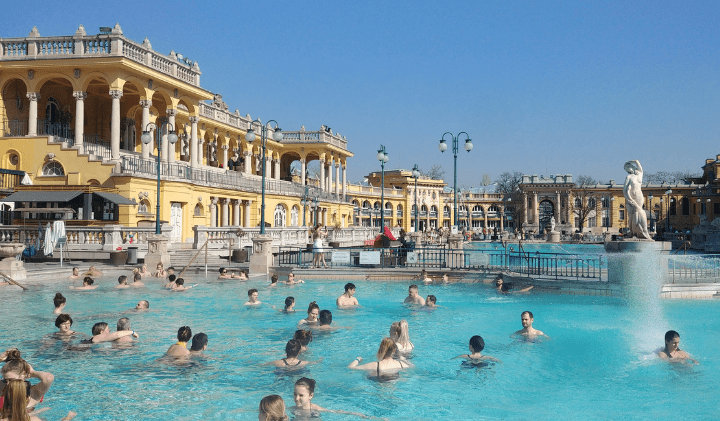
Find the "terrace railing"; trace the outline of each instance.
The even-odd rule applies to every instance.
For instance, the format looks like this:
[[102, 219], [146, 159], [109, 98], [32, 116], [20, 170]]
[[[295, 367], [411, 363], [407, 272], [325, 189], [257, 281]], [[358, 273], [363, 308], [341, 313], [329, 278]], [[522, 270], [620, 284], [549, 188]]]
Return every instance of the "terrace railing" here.
[[668, 258], [668, 282], [675, 284], [686, 284], [690, 283], [694, 284], [705, 283], [720, 283], [720, 255], [698, 254], [689, 254], [687, 255], [673, 255]]
[[26, 172], [13, 170], [6, 169], [0, 169], [0, 190], [13, 190], [17, 186], [21, 185], [21, 182]]

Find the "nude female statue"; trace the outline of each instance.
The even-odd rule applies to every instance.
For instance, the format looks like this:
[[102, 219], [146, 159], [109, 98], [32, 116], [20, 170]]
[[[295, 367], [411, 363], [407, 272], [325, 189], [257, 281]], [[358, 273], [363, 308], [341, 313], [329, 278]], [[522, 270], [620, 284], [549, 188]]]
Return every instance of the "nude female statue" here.
[[624, 196], [626, 200], [626, 206], [628, 214], [628, 226], [631, 236], [635, 236], [641, 239], [651, 239], [647, 229], [647, 218], [646, 213], [643, 207], [644, 200], [641, 188], [642, 186], [643, 170], [638, 160], [632, 160], [625, 163], [624, 168], [628, 173], [624, 185]]

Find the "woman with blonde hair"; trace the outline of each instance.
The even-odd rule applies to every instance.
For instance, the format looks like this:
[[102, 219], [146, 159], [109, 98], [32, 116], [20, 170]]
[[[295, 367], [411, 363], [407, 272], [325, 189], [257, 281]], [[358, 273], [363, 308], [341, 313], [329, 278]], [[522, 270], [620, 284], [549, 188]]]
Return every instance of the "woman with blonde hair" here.
[[285, 404], [282, 398], [278, 395], [269, 395], [262, 399], [259, 405], [259, 412], [258, 421], [287, 421], [289, 418], [285, 412]]
[[[38, 418], [28, 416], [28, 411], [32, 411], [37, 404], [42, 402], [44, 395], [49, 389], [55, 377], [50, 373], [33, 370], [32, 366], [22, 359], [20, 351], [16, 349], [8, 349], [0, 355], [0, 361], [6, 362], [1, 371], [3, 379], [0, 383], [2, 390], [2, 396], [0, 396], [0, 404], [1, 410], [0, 419], [12, 421], [24, 421]], [[28, 378], [37, 378], [41, 382], [35, 385], [30, 385]]]
[[409, 335], [409, 326], [407, 320], [402, 320], [399, 322], [392, 322], [390, 329], [390, 338], [394, 340], [399, 354], [409, 354], [414, 348], [413, 342], [410, 342]]
[[323, 242], [323, 238], [327, 236], [327, 230], [322, 231], [323, 225], [318, 223], [311, 231], [313, 242], [313, 250], [314, 254], [313, 265], [316, 269], [320, 267], [321, 261], [325, 268], [328, 268], [324, 257]]
[[358, 357], [347, 367], [351, 369], [375, 371], [379, 377], [382, 371], [387, 374], [391, 374], [396, 373], [401, 370], [413, 367], [412, 364], [403, 358], [397, 359], [397, 360], [393, 358], [397, 350], [397, 347], [394, 341], [390, 337], [385, 337], [381, 342], [380, 346], [376, 355], [377, 361], [361, 365], [359, 364], [364, 360], [360, 357]]

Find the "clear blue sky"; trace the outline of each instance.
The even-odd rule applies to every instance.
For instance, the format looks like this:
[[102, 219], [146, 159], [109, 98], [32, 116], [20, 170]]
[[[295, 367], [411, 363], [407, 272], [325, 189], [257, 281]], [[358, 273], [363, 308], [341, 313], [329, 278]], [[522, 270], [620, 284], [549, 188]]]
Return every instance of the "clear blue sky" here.
[[0, 19], [0, 37], [26, 36], [35, 24], [43, 36], [73, 34], [80, 23], [92, 34], [100, 27], [120, 23], [126, 37], [139, 42], [148, 36], [155, 50], [168, 54], [172, 49], [200, 63], [203, 88], [222, 94], [229, 106], [255, 118], [276, 119], [284, 130], [317, 129], [324, 123], [347, 137], [354, 156], [349, 162], [348, 178], [354, 182], [380, 167], [375, 154], [382, 143], [391, 157], [387, 169], [442, 166], [452, 184], [452, 154], [436, 149], [443, 132], [469, 132], [475, 149], [458, 157], [459, 185], [478, 186], [485, 172], [494, 180], [503, 171], [520, 171], [527, 174], [585, 174], [603, 180], [624, 178], [623, 162], [639, 158], [646, 172], [697, 169], [720, 149], [720, 1], [496, 1], [291, 1], [163, 2], [129, 1], [100, 4], [93, 2], [6, 1]]

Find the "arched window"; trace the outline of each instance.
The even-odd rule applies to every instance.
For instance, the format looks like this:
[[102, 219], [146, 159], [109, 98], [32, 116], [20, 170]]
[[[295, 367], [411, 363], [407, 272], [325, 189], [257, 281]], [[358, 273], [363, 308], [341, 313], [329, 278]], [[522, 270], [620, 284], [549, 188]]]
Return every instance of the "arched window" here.
[[479, 205], [475, 205], [473, 208], [473, 212], [482, 212], [483, 210], [481, 206]]
[[431, 212], [437, 212], [437, 207], [434, 205], [432, 205], [431, 208]]
[[366, 209], [371, 207], [369, 201], [364, 201], [363, 204], [363, 208], [367, 208]]
[[291, 210], [291, 226], [295, 227], [298, 226], [298, 218], [299, 210], [297, 206], [293, 206]]
[[203, 214], [203, 208], [201, 204], [199, 203], [195, 205], [194, 212], [194, 216], [202, 216]]
[[46, 109], [46, 117], [45, 121], [48, 123], [57, 123], [60, 119], [60, 106], [57, 100], [52, 97], [50, 97], [47, 102]]
[[283, 227], [285, 226], [286, 216], [286, 212], [285, 208], [282, 204], [278, 204], [275, 209], [274, 214], [274, 222], [275, 220], [274, 226], [277, 227]]
[[573, 205], [577, 208], [582, 208], [582, 200], [579, 198], [575, 198], [575, 205]]
[[61, 164], [55, 161], [50, 161], [43, 167], [42, 174], [44, 176], [64, 176], [64, 170]]
[[685, 198], [682, 198], [681, 207], [682, 205], [682, 215], [689, 215], [690, 213], [690, 208], [689, 204], [690, 202], [688, 198], [687, 197], [683, 197]]
[[398, 213], [402, 212], [403, 210], [403, 206], [400, 204], [398, 204], [396, 209]]
[[427, 212], [427, 207], [426, 205], [422, 205], [420, 209], [421, 209], [421, 212]]
[[492, 205], [488, 208], [488, 212], [499, 212], [499, 209], [497, 205]]

